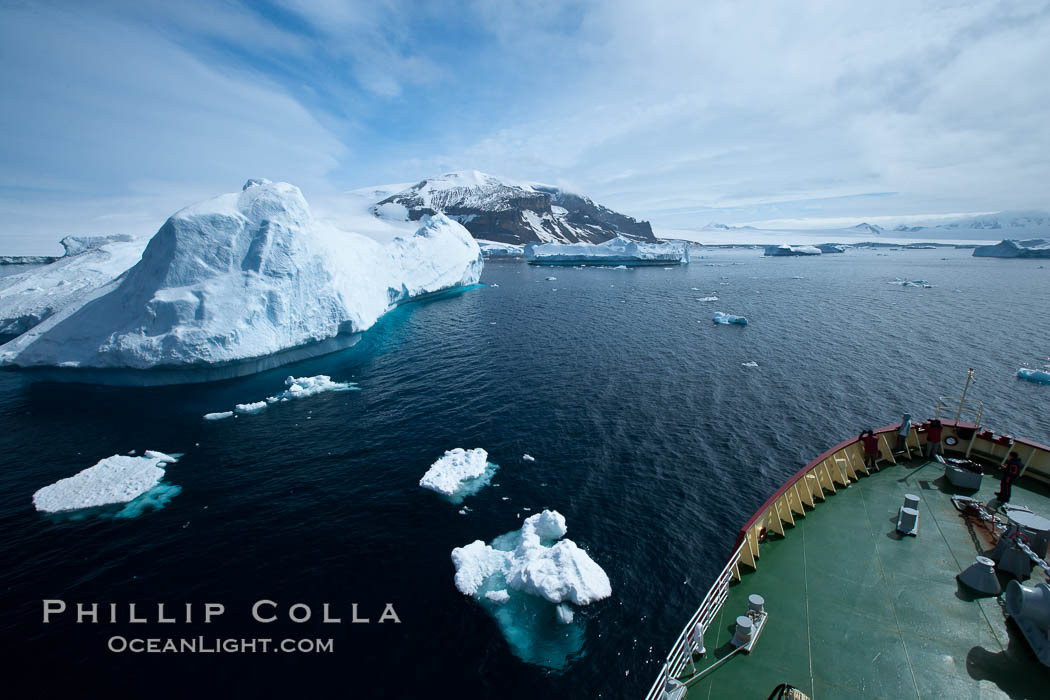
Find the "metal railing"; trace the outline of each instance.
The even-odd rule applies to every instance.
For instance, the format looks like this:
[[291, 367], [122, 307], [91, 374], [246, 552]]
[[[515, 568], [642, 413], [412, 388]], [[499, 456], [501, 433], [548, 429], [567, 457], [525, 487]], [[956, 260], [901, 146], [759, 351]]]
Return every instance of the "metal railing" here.
[[[645, 700], [656, 700], [660, 695], [668, 680], [679, 676], [687, 663], [692, 661], [694, 648], [703, 644], [703, 636], [728, 596], [728, 589], [739, 561], [740, 555], [746, 543], [741, 542], [735, 551], [696, 611], [685, 626], [673, 645], [658, 676], [647, 695]], [[700, 633], [695, 633], [699, 625]]]
[[938, 400], [937, 411], [934, 418], [945, 420], [951, 420], [957, 423], [961, 421], [970, 422], [976, 425], [980, 425], [983, 411], [983, 403], [978, 400], [960, 397], [940, 396]]

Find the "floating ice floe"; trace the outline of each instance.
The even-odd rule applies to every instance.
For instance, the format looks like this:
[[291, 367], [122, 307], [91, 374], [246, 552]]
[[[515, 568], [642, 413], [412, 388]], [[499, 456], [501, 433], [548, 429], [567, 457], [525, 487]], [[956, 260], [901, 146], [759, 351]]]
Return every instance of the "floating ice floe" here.
[[550, 668], [564, 668], [582, 648], [584, 638], [582, 625], [573, 625], [572, 606], [585, 606], [612, 595], [611, 584], [605, 571], [571, 540], [563, 539], [567, 531], [564, 517], [556, 511], [544, 510], [525, 519], [521, 528], [497, 537], [489, 545], [480, 540], [453, 550], [451, 556], [456, 570], [455, 585], [460, 592], [473, 598], [494, 616], [512, 650], [523, 660]]
[[102, 459], [96, 464], [70, 477], [62, 479], [37, 491], [33, 496], [34, 507], [41, 512], [60, 512], [130, 502], [146, 494], [159, 485], [165, 474], [165, 465], [177, 462], [177, 457], [147, 449], [143, 456], [131, 456], [115, 455]]
[[706, 297], [698, 298], [697, 301], [704, 302], [712, 302], [717, 301], [720, 299], [716, 296], [710, 296]]
[[260, 401], [237, 404], [232, 411], [209, 413], [204, 415], [205, 420], [219, 420], [230, 417], [235, 414], [242, 415], [250, 415], [259, 413], [266, 409], [268, 405], [309, 397], [325, 392], [359, 390], [354, 382], [333, 382], [329, 375], [317, 375], [309, 377], [296, 377], [290, 376], [285, 379], [286, 390]]
[[523, 461], [534, 462], [536, 461], [534, 457], [527, 453], [522, 456]]
[[481, 448], [467, 450], [456, 448], [448, 451], [431, 466], [420, 480], [419, 485], [448, 497], [455, 503], [460, 503], [467, 496], [475, 494], [488, 484], [498, 469], [498, 465], [489, 462], [487, 452]]
[[715, 324], [726, 325], [747, 325], [748, 321], [745, 317], [732, 315], [722, 312], [715, 312], [712, 319]]
[[746, 367], [750, 367], [754, 368], [759, 367], [758, 363], [754, 361], [750, 361], [748, 362], [742, 363], [742, 366]]
[[557, 278], [553, 276], [549, 276], [545, 278], [547, 282], [548, 281], [556, 281], [557, 279]]
[[332, 391], [346, 391], [360, 389], [352, 382], [333, 382], [329, 375], [317, 375], [309, 377], [297, 377], [290, 376], [286, 378], [285, 384], [288, 388], [275, 396], [267, 397], [266, 402], [271, 403], [283, 402], [313, 396], [317, 394]]
[[1017, 371], [1017, 377], [1034, 383], [1050, 385], [1050, 371], [1044, 370], [1026, 368], [1022, 368]]
[[895, 278], [887, 283], [891, 284], [906, 287], [932, 288], [935, 286], [924, 280], [906, 280], [899, 278]]

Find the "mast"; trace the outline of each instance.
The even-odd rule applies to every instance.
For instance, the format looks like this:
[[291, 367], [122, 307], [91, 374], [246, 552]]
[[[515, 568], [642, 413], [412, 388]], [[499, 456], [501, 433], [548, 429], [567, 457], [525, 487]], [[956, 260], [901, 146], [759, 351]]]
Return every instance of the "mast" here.
[[969, 368], [965, 385], [963, 390], [955, 420], [956, 425], [957, 425], [962, 413], [965, 399], [967, 394], [968, 388], [973, 378], [974, 372], [974, 368]]

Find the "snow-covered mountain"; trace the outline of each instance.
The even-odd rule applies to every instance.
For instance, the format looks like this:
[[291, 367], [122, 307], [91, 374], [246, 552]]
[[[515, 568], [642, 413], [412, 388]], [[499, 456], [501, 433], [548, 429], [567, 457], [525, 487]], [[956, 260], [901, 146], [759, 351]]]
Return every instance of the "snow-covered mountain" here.
[[464, 225], [475, 238], [504, 243], [521, 244], [533, 242], [596, 243], [620, 237], [643, 242], [656, 242], [650, 224], [613, 211], [584, 196], [567, 192], [556, 187], [532, 183], [521, 183], [499, 178], [476, 171], [461, 171], [425, 179], [376, 203], [372, 213], [382, 218], [415, 221], [426, 215], [440, 212]]
[[[274, 356], [371, 327], [380, 316], [401, 300], [477, 282], [483, 265], [478, 245], [461, 225], [439, 214], [428, 218], [415, 233], [385, 243], [337, 228], [314, 216], [299, 189], [288, 184], [250, 179], [241, 192], [222, 195], [174, 213], [149, 242], [137, 263], [127, 269], [115, 263], [105, 267], [115, 275], [107, 283], [73, 299], [0, 349], [0, 363], [23, 367], [37, 366], [128, 369], [213, 367]], [[47, 265], [35, 274], [61, 278], [64, 273]]]
[[858, 232], [869, 233], [879, 235], [884, 231], [883, 227], [865, 222], [851, 227], [848, 230]]

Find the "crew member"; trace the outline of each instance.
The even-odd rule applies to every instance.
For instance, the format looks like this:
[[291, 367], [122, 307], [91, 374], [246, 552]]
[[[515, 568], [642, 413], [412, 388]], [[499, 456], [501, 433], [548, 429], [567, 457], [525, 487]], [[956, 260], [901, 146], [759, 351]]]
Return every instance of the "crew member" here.
[[1002, 477], [1000, 490], [996, 495], [998, 501], [1001, 506], [1007, 504], [1010, 500], [1013, 482], [1019, 477], [1022, 467], [1019, 455], [1016, 451], [1012, 451], [1002, 468], [1004, 473]]
[[870, 470], [877, 470], [877, 459], [879, 455], [878, 438], [871, 429], [861, 431], [859, 438], [863, 445], [864, 449], [864, 460], [866, 467]]
[[943, 450], [941, 442], [943, 426], [939, 419], [933, 419], [927, 429], [926, 435], [927, 441], [926, 440], [925, 455], [929, 458], [935, 454], [943, 454]]

